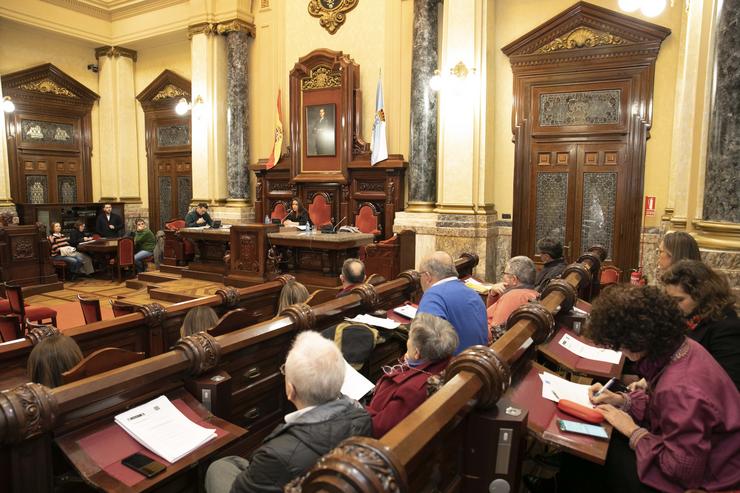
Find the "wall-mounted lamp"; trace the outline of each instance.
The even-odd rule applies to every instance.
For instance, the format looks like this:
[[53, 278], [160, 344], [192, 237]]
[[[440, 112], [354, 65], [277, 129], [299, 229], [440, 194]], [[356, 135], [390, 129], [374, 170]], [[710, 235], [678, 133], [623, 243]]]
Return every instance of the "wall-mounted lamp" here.
[[175, 112], [179, 115], [185, 115], [191, 108], [191, 104], [184, 98], [180, 98], [175, 107]]
[[429, 81], [430, 88], [434, 91], [439, 91], [467, 80], [469, 76], [474, 76], [476, 73], [476, 68], [472, 67], [467, 67], [464, 62], [459, 61], [455, 66], [449, 69], [449, 74], [440, 74], [439, 70], [435, 70], [433, 77]]
[[2, 104], [2, 108], [5, 113], [11, 113], [15, 111], [15, 106], [10, 96], [5, 96], [3, 99]]
[[[618, 4], [620, 9], [626, 12], [633, 12], [639, 9], [645, 17], [655, 17], [661, 14], [667, 6], [667, 0], [619, 0]], [[671, 0], [671, 6], [672, 8], [675, 0]]]

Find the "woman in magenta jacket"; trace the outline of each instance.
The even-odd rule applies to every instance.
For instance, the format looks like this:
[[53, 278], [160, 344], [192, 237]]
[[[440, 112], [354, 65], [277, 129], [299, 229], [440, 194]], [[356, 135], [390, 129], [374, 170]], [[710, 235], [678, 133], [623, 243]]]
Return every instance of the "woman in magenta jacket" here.
[[458, 344], [458, 336], [451, 324], [444, 319], [425, 313], [418, 313], [411, 324], [407, 346], [407, 351], [403, 362], [392, 367], [384, 368], [385, 375], [379, 379], [372, 399], [367, 409], [372, 418], [373, 434], [374, 438], [380, 438], [424, 402], [427, 397], [427, 380], [445, 369]]

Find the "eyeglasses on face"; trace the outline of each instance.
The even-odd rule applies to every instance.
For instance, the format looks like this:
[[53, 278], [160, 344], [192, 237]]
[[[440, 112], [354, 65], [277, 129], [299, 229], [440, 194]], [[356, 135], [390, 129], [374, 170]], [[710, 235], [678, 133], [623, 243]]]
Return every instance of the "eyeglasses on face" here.
[[279, 370], [282, 375], [285, 375], [285, 365], [284, 363], [280, 365]]

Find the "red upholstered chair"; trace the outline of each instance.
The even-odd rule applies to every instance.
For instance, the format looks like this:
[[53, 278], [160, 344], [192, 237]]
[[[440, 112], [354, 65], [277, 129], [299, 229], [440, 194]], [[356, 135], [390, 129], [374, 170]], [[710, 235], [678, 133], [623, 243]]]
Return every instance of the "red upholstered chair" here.
[[0, 315], [0, 342], [6, 342], [22, 338], [20, 331], [18, 319], [15, 315]]
[[135, 269], [134, 258], [134, 243], [132, 238], [128, 237], [123, 237], [118, 240], [117, 252], [115, 257], [110, 260], [110, 266], [117, 269], [117, 276], [118, 282], [122, 282], [122, 270]]
[[12, 314], [12, 310], [10, 306], [10, 302], [6, 299], [2, 298], [0, 298], [0, 315], [5, 315]]
[[102, 236], [101, 235], [97, 233], [93, 233], [92, 237], [94, 240], [98, 240], [102, 238]]
[[600, 279], [600, 285], [602, 288], [610, 284], [614, 284], [618, 283], [622, 272], [618, 267], [612, 266], [605, 266], [601, 268]]
[[175, 218], [165, 223], [165, 229], [169, 230], [176, 231], [185, 227], [186, 223], [183, 219]]
[[288, 213], [286, 208], [286, 204], [281, 201], [277, 201], [274, 206], [270, 215], [270, 219], [277, 219], [281, 221], [286, 217]]
[[24, 330], [27, 328], [26, 321], [41, 322], [45, 320], [51, 320], [51, 325], [56, 327], [57, 323], [56, 319], [57, 315], [56, 311], [47, 307], [39, 307], [25, 306], [22, 290], [21, 286], [14, 286], [4, 282], [3, 286], [13, 314], [18, 318]]
[[78, 294], [77, 297], [81, 307], [84, 319], [86, 324], [88, 324], [102, 320], [102, 317], [100, 304], [100, 300], [96, 298], [85, 298]]
[[381, 234], [381, 227], [378, 220], [380, 213], [376, 205], [369, 203], [363, 203], [358, 210], [354, 221], [355, 225], [361, 232], [376, 235], [376, 236]]
[[[176, 264], [181, 264], [190, 260], [194, 257], [195, 247], [191, 241], [181, 237], [178, 235], [166, 234], [165, 239], [165, 258], [174, 258]], [[176, 232], [185, 227], [187, 223], [182, 219], [177, 218], [165, 223], [165, 230]]]
[[325, 194], [320, 192], [315, 194], [311, 203], [309, 204], [308, 209], [309, 216], [313, 226], [320, 227], [324, 225], [331, 224], [332, 213], [331, 206]]

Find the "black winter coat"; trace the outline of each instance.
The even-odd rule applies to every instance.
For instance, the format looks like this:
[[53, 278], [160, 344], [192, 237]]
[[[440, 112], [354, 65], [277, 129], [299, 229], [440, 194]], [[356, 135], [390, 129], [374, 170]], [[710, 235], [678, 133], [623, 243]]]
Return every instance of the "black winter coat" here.
[[700, 343], [726, 371], [740, 391], [740, 320], [733, 309], [729, 308], [725, 312], [726, 318], [719, 320], [701, 320], [687, 336]]

